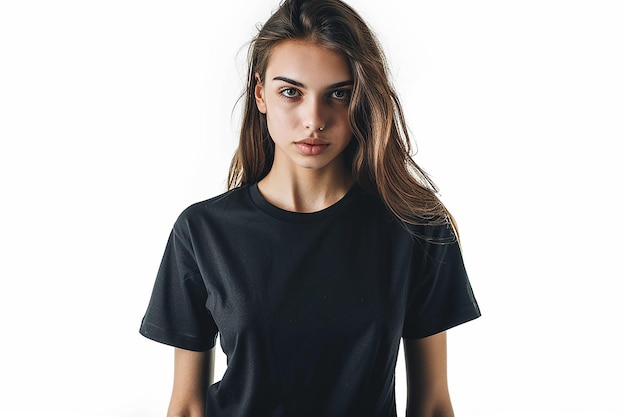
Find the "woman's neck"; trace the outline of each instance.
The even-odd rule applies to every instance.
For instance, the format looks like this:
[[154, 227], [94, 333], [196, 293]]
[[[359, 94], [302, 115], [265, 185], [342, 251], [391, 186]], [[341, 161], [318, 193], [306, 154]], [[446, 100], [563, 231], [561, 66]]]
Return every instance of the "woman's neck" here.
[[282, 170], [274, 165], [269, 173], [258, 183], [259, 191], [266, 201], [277, 207], [288, 211], [308, 213], [322, 210], [334, 204], [346, 195], [354, 182], [348, 170], [342, 165], [341, 169], [329, 170], [299, 169], [294, 171], [290, 170]]

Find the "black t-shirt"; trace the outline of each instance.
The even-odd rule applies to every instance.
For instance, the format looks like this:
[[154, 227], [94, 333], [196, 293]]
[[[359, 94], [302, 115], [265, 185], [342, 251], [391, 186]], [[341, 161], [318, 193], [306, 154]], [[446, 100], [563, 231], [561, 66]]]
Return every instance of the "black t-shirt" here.
[[450, 238], [452, 232], [445, 226], [420, 227], [416, 232], [430, 239], [416, 238], [388, 211], [379, 199], [354, 186], [343, 199], [324, 210], [314, 213], [294, 213], [277, 208], [263, 199], [256, 185], [242, 187], [189, 207], [178, 217], [169, 239], [147, 311], [140, 328], [141, 334], [157, 341], [189, 350], [203, 351], [213, 347], [218, 332], [228, 363], [223, 379], [207, 388], [206, 417], [217, 417], [396, 416], [394, 372], [401, 338], [420, 338], [435, 334], [480, 316], [457, 243], [434, 243], [430, 241]]

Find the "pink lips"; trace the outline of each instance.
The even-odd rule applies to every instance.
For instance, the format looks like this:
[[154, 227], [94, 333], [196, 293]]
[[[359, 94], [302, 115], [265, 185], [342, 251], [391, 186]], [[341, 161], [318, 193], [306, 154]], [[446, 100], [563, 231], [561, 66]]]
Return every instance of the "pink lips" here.
[[300, 151], [301, 152], [306, 155], [318, 155], [325, 151], [328, 148], [329, 144], [321, 139], [313, 138], [308, 138], [295, 142], [295, 144]]

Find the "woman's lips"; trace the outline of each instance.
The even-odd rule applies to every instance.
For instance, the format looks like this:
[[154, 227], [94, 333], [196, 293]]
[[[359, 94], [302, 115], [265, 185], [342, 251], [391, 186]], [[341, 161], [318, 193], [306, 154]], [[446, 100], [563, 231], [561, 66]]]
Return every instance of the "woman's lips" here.
[[324, 152], [328, 148], [329, 144], [322, 140], [313, 138], [304, 139], [299, 141], [295, 143], [300, 152], [306, 155], [318, 155]]

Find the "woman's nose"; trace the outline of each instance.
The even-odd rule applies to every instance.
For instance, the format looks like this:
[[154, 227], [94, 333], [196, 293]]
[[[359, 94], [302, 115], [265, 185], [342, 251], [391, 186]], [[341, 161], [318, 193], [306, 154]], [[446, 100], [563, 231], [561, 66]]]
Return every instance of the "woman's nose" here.
[[322, 131], [326, 126], [326, 118], [324, 113], [323, 104], [318, 101], [320, 100], [312, 99], [304, 106], [303, 123], [305, 129], [313, 131]]

